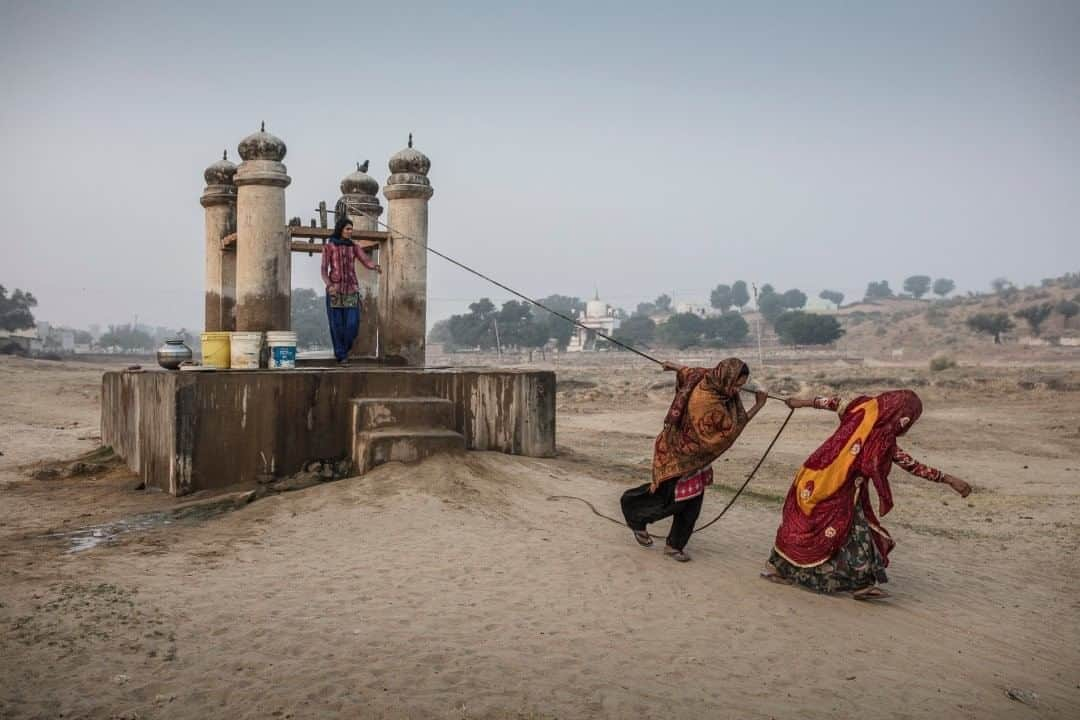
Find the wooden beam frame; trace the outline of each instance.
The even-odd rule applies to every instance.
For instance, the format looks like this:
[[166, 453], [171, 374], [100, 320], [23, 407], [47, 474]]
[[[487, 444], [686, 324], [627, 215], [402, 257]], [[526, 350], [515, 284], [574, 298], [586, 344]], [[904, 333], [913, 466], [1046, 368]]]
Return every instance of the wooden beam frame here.
[[[293, 252], [322, 253], [324, 242], [314, 242], [314, 240], [325, 240], [332, 236], [334, 230], [327, 228], [292, 226], [287, 227], [290, 238], [310, 238], [311, 242], [296, 241], [290, 240], [290, 247]], [[389, 233], [381, 231], [354, 230], [352, 238], [362, 249], [367, 250], [378, 248], [389, 239]], [[232, 233], [222, 238], [221, 243], [222, 249], [227, 251], [235, 250], [237, 239], [237, 233]]]

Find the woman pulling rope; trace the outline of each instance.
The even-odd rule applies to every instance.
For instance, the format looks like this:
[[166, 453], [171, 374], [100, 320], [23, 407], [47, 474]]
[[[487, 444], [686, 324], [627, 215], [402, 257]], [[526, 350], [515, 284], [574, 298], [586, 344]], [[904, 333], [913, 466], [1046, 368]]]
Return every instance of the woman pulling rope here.
[[748, 365], [736, 358], [730, 358], [720, 362], [715, 368], [692, 368], [664, 362], [663, 369], [677, 372], [675, 397], [654, 444], [653, 481], [627, 491], [620, 498], [623, 514], [638, 543], [646, 548], [654, 544], [646, 525], [673, 515], [672, 526], [665, 545], [664, 554], [682, 562], [691, 560], [685, 549], [701, 510], [705, 487], [713, 482], [712, 462], [730, 447], [766, 402], [767, 394], [760, 390], [755, 392], [755, 405], [748, 411], [743, 407], [740, 392], [750, 376]]

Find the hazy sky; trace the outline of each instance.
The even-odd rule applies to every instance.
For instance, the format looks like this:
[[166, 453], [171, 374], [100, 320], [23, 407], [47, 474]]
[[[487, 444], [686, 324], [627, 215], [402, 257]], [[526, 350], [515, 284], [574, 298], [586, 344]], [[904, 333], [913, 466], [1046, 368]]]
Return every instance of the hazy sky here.
[[[339, 181], [363, 158], [383, 184], [387, 160], [415, 131], [416, 145], [432, 159], [431, 245], [528, 293], [593, 294], [630, 308], [665, 291], [679, 300], [707, 301], [710, 287], [740, 278], [813, 293], [829, 287], [860, 297], [868, 280], [889, 279], [895, 290], [910, 273], [953, 277], [961, 289], [983, 289], [998, 274], [1023, 284], [1080, 267], [1080, 2], [710, 3], [422, 3], [0, 2], [0, 219], [0, 284], [32, 290], [39, 298], [38, 318], [81, 326], [130, 320], [200, 329], [203, 299], [203, 169], [265, 121], [288, 145], [288, 215], [309, 218], [319, 200], [336, 201]], [[483, 295], [505, 300], [506, 294], [433, 257], [429, 266], [429, 323]], [[318, 286], [318, 258], [294, 257], [294, 285]]]

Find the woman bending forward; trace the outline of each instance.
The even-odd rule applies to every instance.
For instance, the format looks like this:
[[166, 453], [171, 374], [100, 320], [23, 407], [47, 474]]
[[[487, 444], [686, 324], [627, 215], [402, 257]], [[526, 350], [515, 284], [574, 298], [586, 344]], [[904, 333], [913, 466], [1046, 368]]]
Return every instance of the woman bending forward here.
[[649, 547], [653, 542], [646, 526], [667, 517], [673, 518], [664, 553], [681, 562], [691, 560], [684, 550], [702, 508], [704, 488], [713, 482], [712, 462], [730, 447], [767, 400], [765, 393], [758, 390], [754, 407], [747, 411], [742, 404], [739, 392], [749, 378], [749, 368], [738, 358], [728, 358], [713, 368], [689, 368], [665, 362], [664, 369], [677, 371], [676, 394], [654, 446], [652, 482], [626, 491], [620, 499], [625, 519], [639, 545]]
[[888, 475], [894, 464], [912, 474], [933, 482], [945, 483], [964, 498], [972, 488], [962, 480], [918, 462], [897, 446], [897, 438], [907, 432], [922, 413], [922, 402], [912, 390], [888, 391], [875, 397], [859, 396], [847, 404], [837, 397], [787, 400], [790, 408], [812, 407], [839, 413], [840, 427], [802, 465], [787, 495], [773, 551], [762, 577], [777, 582], [799, 585], [823, 593], [851, 591], [856, 599], [875, 599], [889, 596], [877, 586], [887, 581], [888, 556], [895, 544], [888, 532], [880, 525], [869, 498], [870, 485], [876, 491], [881, 516], [887, 515], [893, 504]]

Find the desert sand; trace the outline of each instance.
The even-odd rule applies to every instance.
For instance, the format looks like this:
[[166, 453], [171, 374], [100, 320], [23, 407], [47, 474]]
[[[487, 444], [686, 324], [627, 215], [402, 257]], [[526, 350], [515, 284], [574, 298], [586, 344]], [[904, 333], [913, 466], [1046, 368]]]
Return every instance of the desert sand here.
[[[835, 426], [829, 413], [799, 410], [750, 489], [721, 521], [690, 540], [693, 562], [681, 565], [634, 544], [629, 531], [593, 516], [581, 502], [548, 500], [550, 495], [577, 495], [616, 516], [620, 492], [647, 479], [651, 445], [671, 394], [671, 376], [621, 356], [601, 355], [559, 368], [558, 458], [534, 459], [479, 453], [440, 457], [415, 465], [387, 465], [367, 475], [262, 499], [223, 515], [153, 524], [76, 554], [67, 532], [174, 508], [177, 499], [135, 490], [136, 477], [114, 463], [56, 476], [48, 471], [96, 448], [101, 366], [0, 358], [0, 715], [6, 718], [1034, 718], [1080, 718], [1080, 520], [1080, 372], [1075, 365], [964, 367], [933, 375], [924, 367], [854, 367], [833, 361], [769, 367], [761, 375], [774, 392], [861, 392], [914, 384], [928, 409], [903, 444], [917, 458], [967, 479], [977, 488], [968, 499], [897, 470], [891, 475], [897, 507], [884, 521], [898, 542], [889, 571], [891, 600], [867, 604], [771, 584], [758, 579], [776, 528], [781, 500], [798, 464]], [[714, 516], [760, 455], [788, 411], [772, 402], [716, 467], [719, 486], [708, 490], [702, 522]]]

